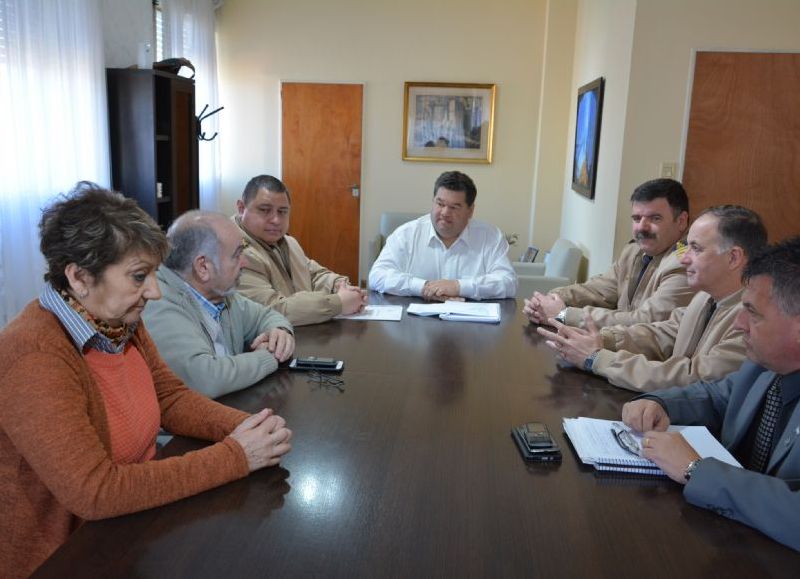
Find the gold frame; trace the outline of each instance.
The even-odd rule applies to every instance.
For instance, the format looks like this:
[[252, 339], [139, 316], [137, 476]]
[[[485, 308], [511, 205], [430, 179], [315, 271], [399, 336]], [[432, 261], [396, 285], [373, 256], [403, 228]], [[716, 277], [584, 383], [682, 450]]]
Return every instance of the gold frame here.
[[[477, 163], [488, 164], [492, 162], [496, 84], [422, 82], [404, 82], [404, 105], [402, 158], [407, 161]], [[442, 136], [436, 142], [443, 140], [447, 143], [443, 146], [434, 145], [432, 140], [428, 140], [425, 145], [420, 145], [420, 139], [415, 145], [412, 140], [416, 122], [412, 122], [417, 117], [416, 100], [410, 105], [412, 92], [416, 96], [443, 97], [483, 97], [489, 99], [489, 106], [481, 112], [481, 125], [472, 130], [480, 130], [479, 147], [450, 147], [448, 139]]]

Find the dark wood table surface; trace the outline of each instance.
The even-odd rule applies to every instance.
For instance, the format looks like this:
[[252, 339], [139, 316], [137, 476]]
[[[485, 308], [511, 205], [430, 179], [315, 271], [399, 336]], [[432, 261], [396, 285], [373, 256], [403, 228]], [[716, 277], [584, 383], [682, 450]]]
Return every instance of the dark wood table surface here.
[[[241, 480], [158, 509], [84, 525], [38, 570], [36, 577], [518, 577], [798, 577], [800, 555], [743, 525], [685, 503], [680, 486], [668, 480], [600, 475], [580, 464], [564, 436], [560, 420], [566, 416], [619, 417], [621, 406], [632, 394], [578, 371], [558, 369], [548, 348], [521, 314], [521, 301], [502, 300], [503, 321], [500, 325], [450, 322], [404, 315], [401, 322], [338, 321], [297, 329], [297, 355], [332, 356], [346, 361], [343, 389], [309, 383], [307, 374], [281, 370], [253, 387], [220, 399], [223, 403], [252, 412], [268, 405], [285, 418], [294, 432], [293, 449], [278, 467], [263, 470]], [[561, 464], [525, 465], [510, 437], [510, 427], [532, 420], [545, 421], [565, 452]], [[176, 438], [166, 449], [176, 455], [203, 446], [198, 441]], [[371, 295], [372, 303], [408, 304], [410, 300]]]

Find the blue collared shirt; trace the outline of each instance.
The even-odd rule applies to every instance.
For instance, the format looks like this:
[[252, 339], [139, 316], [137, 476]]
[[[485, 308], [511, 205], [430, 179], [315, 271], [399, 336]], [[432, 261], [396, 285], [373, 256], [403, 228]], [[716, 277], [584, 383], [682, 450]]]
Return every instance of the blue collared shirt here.
[[[83, 352], [85, 347], [89, 347], [99, 351], [114, 354], [123, 352], [127, 339], [117, 346], [108, 338], [96, 330], [71, 307], [67, 304], [61, 296], [50, 284], [46, 284], [39, 297], [39, 301], [42, 307], [55, 315], [66, 330], [79, 351]], [[136, 324], [131, 324], [131, 332], [135, 330]]]
[[206, 298], [192, 286], [184, 280], [185, 284], [190, 291], [192, 295], [196, 300], [215, 322], [219, 323], [221, 318], [222, 313], [226, 307], [226, 303], [224, 301], [218, 304], [215, 304], [211, 302]]

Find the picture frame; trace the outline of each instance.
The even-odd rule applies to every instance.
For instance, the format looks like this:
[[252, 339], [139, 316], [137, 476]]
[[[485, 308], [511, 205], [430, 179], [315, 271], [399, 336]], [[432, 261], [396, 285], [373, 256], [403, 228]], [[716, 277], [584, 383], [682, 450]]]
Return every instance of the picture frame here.
[[536, 246], [529, 245], [524, 253], [520, 257], [519, 261], [526, 263], [533, 263], [535, 260], [540, 250]]
[[604, 87], [604, 78], [602, 77], [580, 87], [578, 91], [576, 113], [575, 138], [573, 157], [572, 189], [590, 199], [594, 199], [597, 173], [597, 164], [599, 156], [599, 145], [602, 115]]
[[492, 161], [496, 84], [486, 84], [428, 82], [405, 82], [404, 93], [403, 139], [402, 158], [407, 161], [477, 163], [488, 164]]

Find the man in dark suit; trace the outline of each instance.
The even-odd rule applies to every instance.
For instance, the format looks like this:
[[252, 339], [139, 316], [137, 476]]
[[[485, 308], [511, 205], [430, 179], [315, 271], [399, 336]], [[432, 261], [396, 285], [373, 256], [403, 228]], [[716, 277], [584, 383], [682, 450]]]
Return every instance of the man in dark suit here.
[[[643, 455], [652, 460], [674, 480], [685, 485], [684, 495], [689, 502], [751, 526], [796, 550], [800, 550], [800, 395], [800, 236], [770, 246], [749, 263], [744, 274], [746, 286], [736, 324], [744, 333], [748, 359], [738, 371], [716, 382], [698, 382], [684, 388], [672, 388], [639, 397], [623, 407], [622, 416], [625, 423], [644, 434]], [[707, 426], [746, 468], [740, 469], [711, 458], [701, 459], [679, 433], [664, 432], [671, 422], [678, 424]]]

